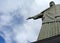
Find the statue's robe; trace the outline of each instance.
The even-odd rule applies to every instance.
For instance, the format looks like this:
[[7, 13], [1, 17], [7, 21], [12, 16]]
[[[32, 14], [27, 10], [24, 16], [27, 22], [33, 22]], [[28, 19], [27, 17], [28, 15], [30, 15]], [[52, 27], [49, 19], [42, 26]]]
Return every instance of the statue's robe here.
[[59, 4], [51, 7], [50, 7], [43, 11], [39, 14], [33, 17], [37, 18], [35, 19], [42, 18], [42, 26], [37, 40], [40, 40], [45, 39], [50, 37], [55, 36], [60, 34], [60, 5]]

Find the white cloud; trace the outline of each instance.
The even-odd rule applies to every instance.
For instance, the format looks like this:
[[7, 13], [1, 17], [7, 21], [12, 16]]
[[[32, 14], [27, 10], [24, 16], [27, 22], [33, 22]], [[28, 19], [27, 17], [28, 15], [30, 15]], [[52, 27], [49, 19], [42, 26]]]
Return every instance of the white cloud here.
[[12, 17], [13, 16], [7, 15], [3, 15], [1, 16], [0, 25], [5, 25], [11, 21]]

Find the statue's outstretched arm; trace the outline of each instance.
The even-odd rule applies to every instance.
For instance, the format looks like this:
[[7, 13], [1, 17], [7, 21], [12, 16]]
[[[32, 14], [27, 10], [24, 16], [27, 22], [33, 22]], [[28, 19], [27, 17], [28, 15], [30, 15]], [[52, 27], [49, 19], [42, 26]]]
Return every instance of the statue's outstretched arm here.
[[49, 11], [47, 10], [51, 8], [50, 7], [46, 9], [39, 14], [32, 17], [27, 18], [27, 20], [30, 19], [34, 19], [35, 20], [41, 18], [43, 18], [44, 12]]
[[34, 18], [35, 20], [43, 17], [43, 13], [41, 13], [39, 14], [34, 16]]
[[30, 19], [34, 19], [35, 20], [43, 17], [43, 14], [41, 13], [32, 17], [27, 18], [27, 20]]
[[39, 14], [34, 16], [34, 18], [35, 20], [41, 18], [43, 18], [44, 12], [48, 11], [50, 8], [50, 7], [46, 9]]

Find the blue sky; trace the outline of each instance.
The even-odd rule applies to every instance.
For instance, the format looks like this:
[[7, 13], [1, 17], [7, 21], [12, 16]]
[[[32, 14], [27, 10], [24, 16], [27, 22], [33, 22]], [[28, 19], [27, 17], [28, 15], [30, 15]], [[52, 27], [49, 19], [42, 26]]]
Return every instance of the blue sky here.
[[[30, 19], [32, 20], [26, 20], [28, 17], [36, 15], [45, 9], [49, 7], [49, 2], [52, 1], [52, 0], [0, 0], [0, 42], [2, 43], [28, 43], [36, 41], [40, 30], [42, 25], [42, 20], [40, 19], [34, 20]], [[53, 0], [56, 4], [59, 4], [60, 2], [59, 0]], [[5, 41], [6, 42], [4, 42], [4, 41]]]

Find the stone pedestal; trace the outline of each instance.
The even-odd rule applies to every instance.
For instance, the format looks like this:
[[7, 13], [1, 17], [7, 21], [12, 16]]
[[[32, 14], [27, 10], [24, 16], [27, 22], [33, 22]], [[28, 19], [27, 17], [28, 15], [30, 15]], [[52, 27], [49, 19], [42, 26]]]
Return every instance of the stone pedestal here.
[[56, 35], [58, 36], [55, 36], [48, 38], [41, 40], [34, 42], [31, 43], [60, 43], [60, 35]]

